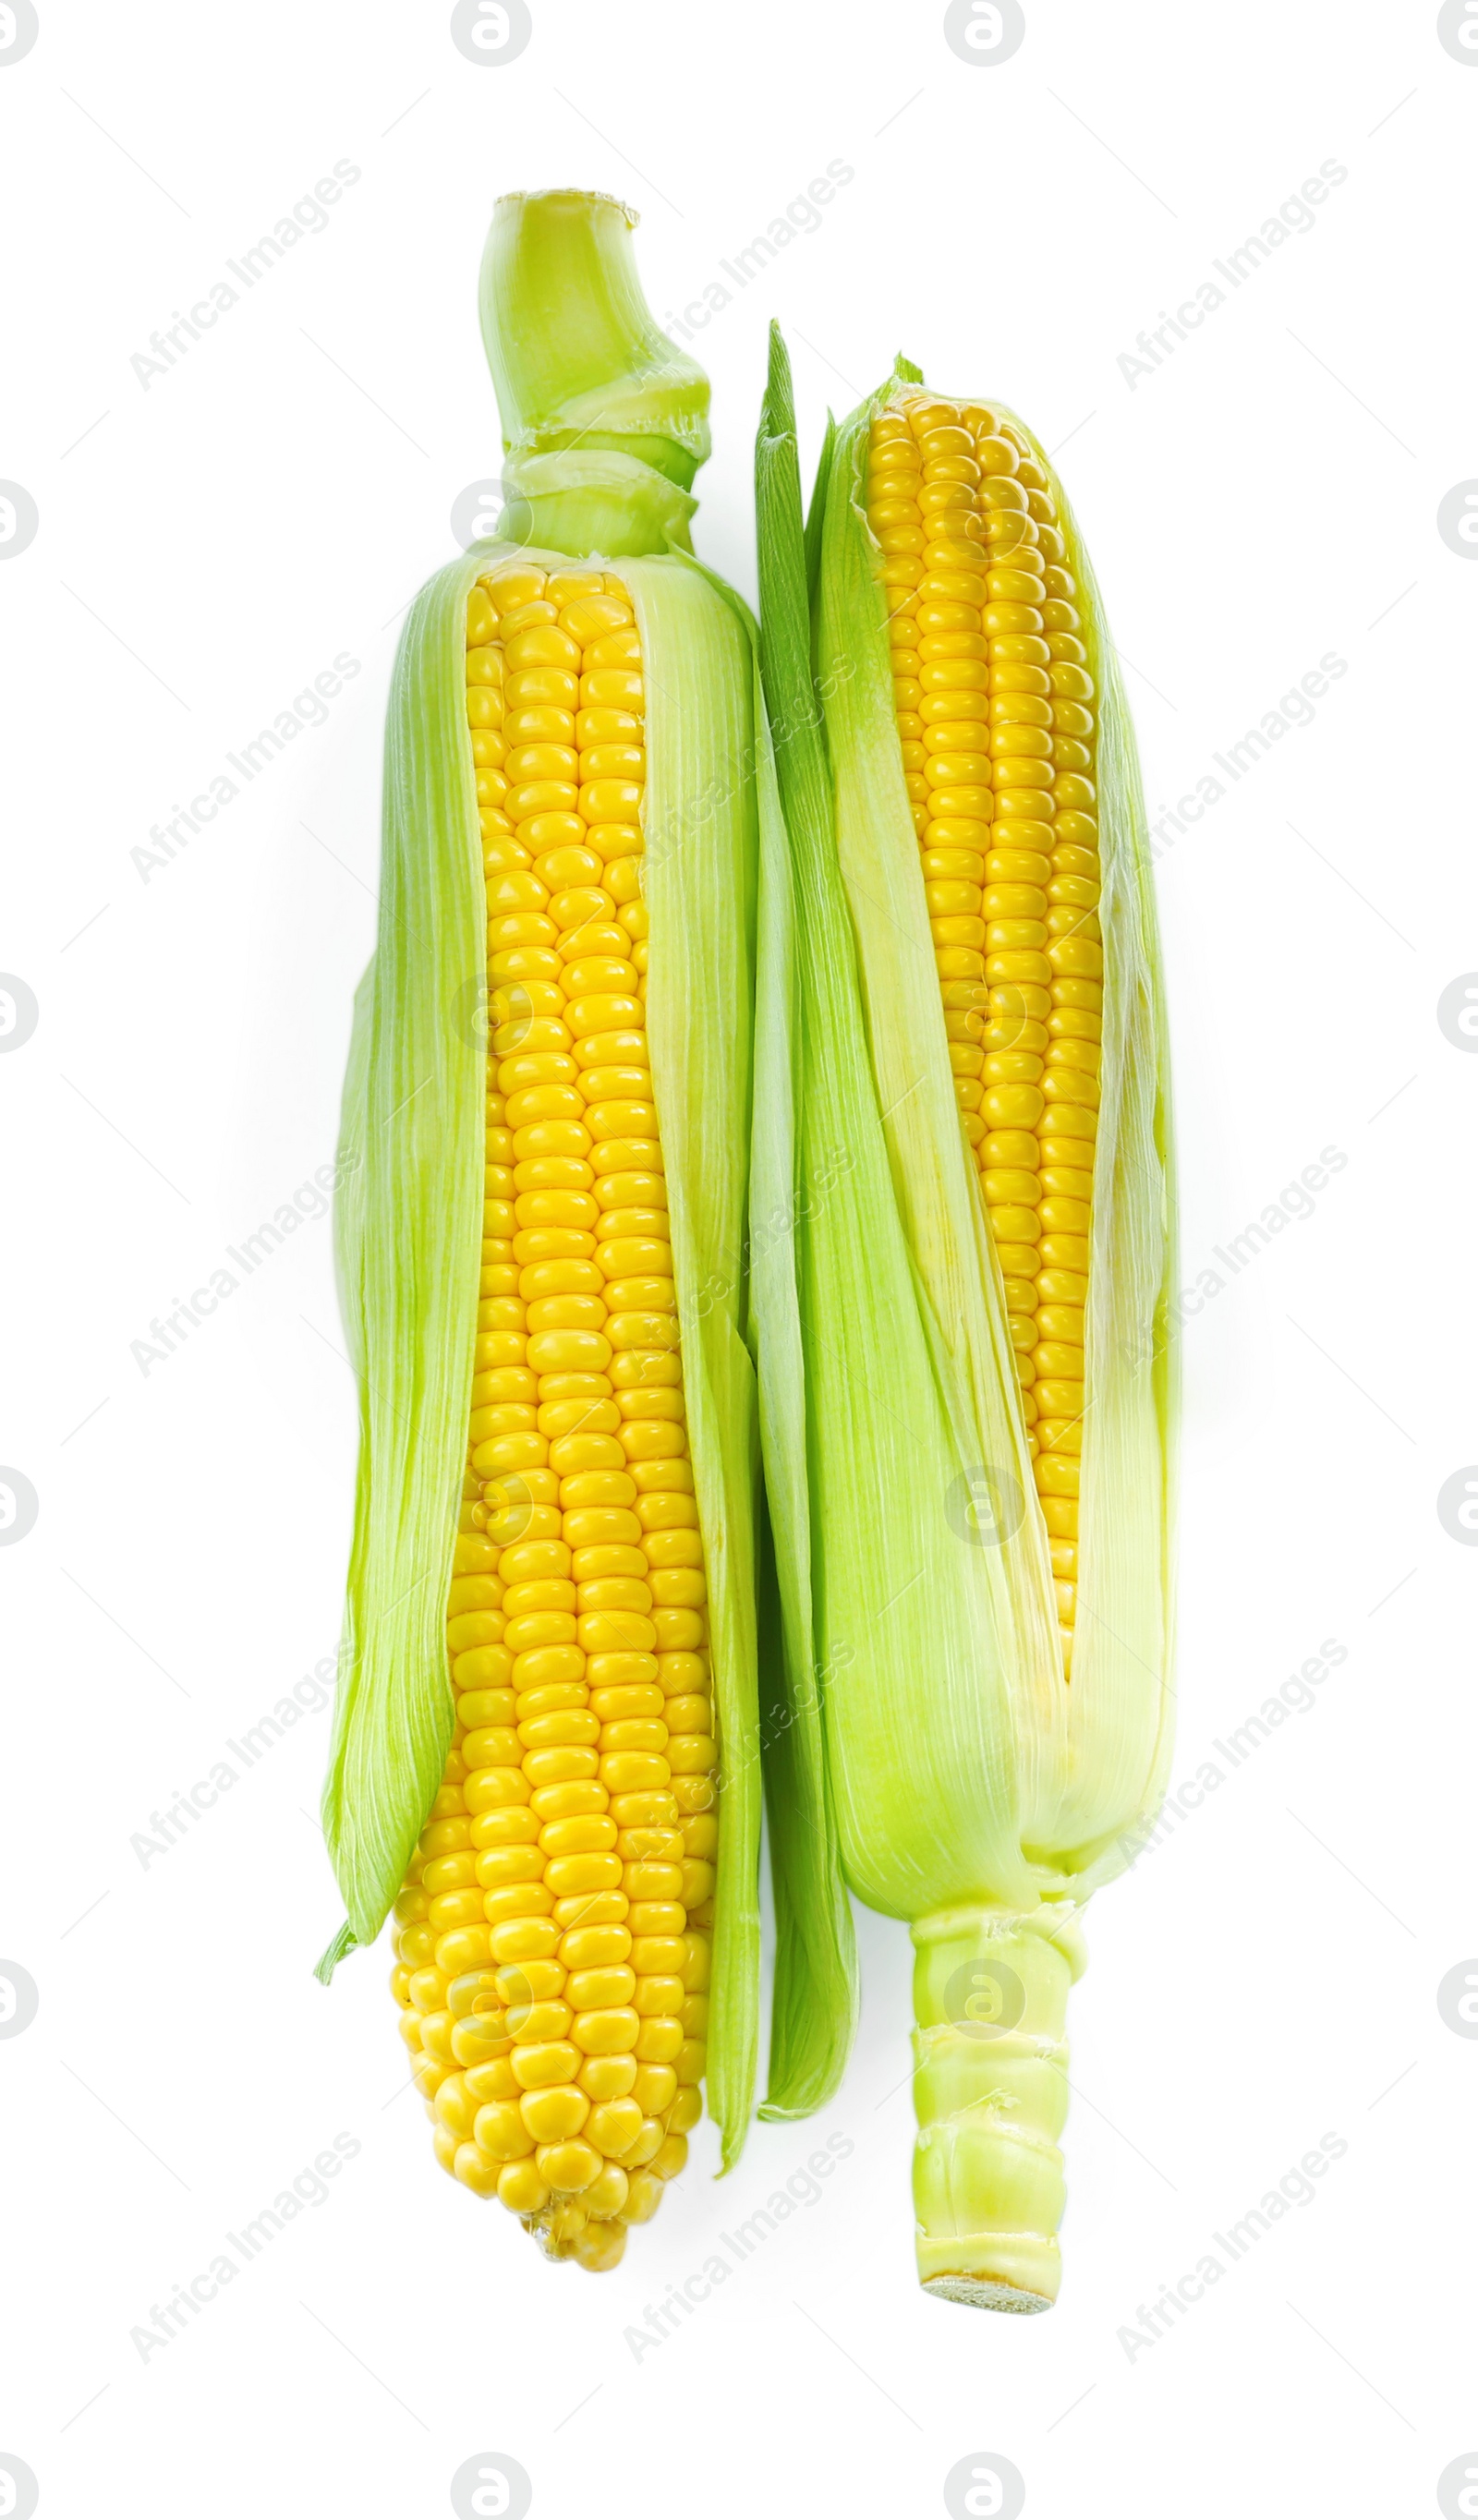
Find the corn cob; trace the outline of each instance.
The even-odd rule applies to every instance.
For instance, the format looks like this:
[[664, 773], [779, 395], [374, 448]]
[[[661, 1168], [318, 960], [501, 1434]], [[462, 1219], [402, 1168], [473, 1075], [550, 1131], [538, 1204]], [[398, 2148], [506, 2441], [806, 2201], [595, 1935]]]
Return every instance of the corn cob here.
[[[684, 2163], [706, 2070], [728, 2162], [741, 2141], [753, 2073], [756, 1940], [754, 1381], [739, 1330], [749, 1068], [755, 667], [746, 615], [686, 554], [691, 475], [707, 450], [705, 380], [654, 331], [631, 269], [628, 212], [597, 196], [536, 194], [499, 203], [483, 267], [483, 322], [508, 436], [506, 535], [444, 571], [421, 599], [403, 645], [392, 706], [381, 946], [361, 1004], [344, 1116], [355, 1192], [340, 1220], [347, 1308], [363, 1379], [365, 1428], [345, 1665], [325, 1814], [351, 1918], [328, 1961], [376, 1931], [393, 1895], [401, 2025], [443, 2166], [477, 2196], [500, 2198], [554, 2255], [604, 2271]], [[487, 1001], [487, 1049], [445, 1015], [470, 1000], [434, 969], [440, 929]], [[424, 795], [425, 753], [444, 759], [447, 793]], [[406, 1604], [416, 1625], [399, 1642], [386, 1623]], [[403, 1204], [413, 1181], [421, 1201], [408, 1244]]]
[[763, 1435], [785, 1644], [785, 1696], [766, 1763], [780, 1936], [768, 2116], [813, 2108], [842, 2072], [855, 1998], [843, 1887], [912, 1926], [915, 1947], [918, 2262], [926, 2289], [981, 2308], [1042, 2310], [1058, 2291], [1068, 1987], [1082, 1966], [1081, 1913], [1094, 1889], [1123, 1869], [1161, 1791], [1171, 1742], [1169, 1508], [1175, 1368], [1168, 1344], [1173, 1235], [1164, 1008], [1133, 739], [1095, 585], [1066, 503], [1037, 441], [1002, 407], [930, 395], [908, 363], [828, 438], [803, 537], [788, 365], [777, 334], [757, 461], [764, 667], [789, 850], [763, 858], [754, 1203], [763, 1213], [791, 1182], [825, 1187], [795, 1204], [795, 1231], [755, 1263]]
[[446, 1613], [460, 1734], [397, 1910], [406, 1924], [395, 1984], [419, 2088], [436, 2102], [438, 2158], [470, 2186], [528, 2215], [553, 2207], [552, 2231], [590, 2267], [620, 2256], [620, 2224], [648, 2219], [700, 2111], [716, 1826], [702, 1549], [688, 1462], [665, 1184], [640, 987], [649, 923], [639, 886], [645, 685], [633, 613], [620, 578], [514, 564], [477, 583], [468, 607], [468, 703], [485, 841], [492, 1004], [487, 1192], [482, 1286], [464, 1512]]

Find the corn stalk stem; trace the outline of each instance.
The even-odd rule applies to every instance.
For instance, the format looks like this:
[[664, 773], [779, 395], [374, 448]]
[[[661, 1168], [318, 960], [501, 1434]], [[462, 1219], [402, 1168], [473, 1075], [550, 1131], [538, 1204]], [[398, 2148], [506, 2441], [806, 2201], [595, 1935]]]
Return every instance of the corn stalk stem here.
[[1028, 2313], [1049, 2309], [1061, 2278], [1057, 2230], [1064, 2200], [1064, 2165], [1059, 2143], [1068, 2102], [1067, 1992], [1085, 1962], [1075, 1908], [1054, 1902], [1026, 1915], [989, 1907], [955, 1909], [915, 1922], [915, 2102], [918, 2127], [914, 2169], [918, 2265], [921, 2286], [943, 2297], [982, 2308]]

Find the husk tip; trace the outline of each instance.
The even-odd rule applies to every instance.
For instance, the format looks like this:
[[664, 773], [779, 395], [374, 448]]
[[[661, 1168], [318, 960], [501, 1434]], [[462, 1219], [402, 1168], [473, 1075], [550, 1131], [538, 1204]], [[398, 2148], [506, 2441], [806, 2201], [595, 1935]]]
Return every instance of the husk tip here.
[[762, 408], [761, 433], [773, 439], [793, 435], [795, 428], [793, 379], [787, 346], [778, 319], [770, 321], [767, 380]]
[[315, 1978], [326, 1987], [331, 1983], [336, 1966], [358, 1947], [358, 1940], [350, 1923], [345, 1920], [323, 1953], [314, 1969]]

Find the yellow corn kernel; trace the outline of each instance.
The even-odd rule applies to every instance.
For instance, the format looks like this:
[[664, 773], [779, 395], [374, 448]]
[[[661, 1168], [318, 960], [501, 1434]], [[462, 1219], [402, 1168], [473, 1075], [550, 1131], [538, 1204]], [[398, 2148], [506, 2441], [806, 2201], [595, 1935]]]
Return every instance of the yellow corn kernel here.
[[538, 2169], [535, 2157], [531, 2154], [506, 2165], [498, 2179], [497, 2193], [500, 2201], [512, 2211], [520, 2215], [538, 2213], [549, 2201], [550, 2189]]
[[627, 2173], [614, 2161], [605, 2161], [595, 2180], [582, 2191], [582, 2201], [591, 2220], [608, 2220], [618, 2216], [627, 2199], [629, 2183]]
[[590, 2113], [591, 2103], [588, 2095], [573, 2085], [563, 2084], [522, 2093], [515, 2113], [526, 2136], [516, 2148], [517, 2152], [526, 2149], [528, 2138], [538, 2144], [571, 2138], [582, 2131]]
[[589, 2187], [602, 2172], [602, 2159], [590, 2145], [578, 2139], [540, 2145], [534, 2155], [539, 2174], [554, 2194], [577, 2194]]
[[517, 2108], [509, 2099], [485, 2105], [478, 2109], [473, 2124], [473, 2139], [481, 2151], [500, 2165], [522, 2157], [528, 2151], [529, 2138]]
[[626, 2096], [634, 2090], [640, 2070], [636, 2061], [628, 2052], [587, 2056], [578, 2077], [580, 2087], [596, 2102]]
[[626, 2201], [620, 2211], [620, 2221], [627, 2225], [642, 2223], [650, 2219], [660, 2205], [664, 2183], [646, 2169], [634, 2168], [628, 2171], [628, 2189]]
[[640, 2137], [643, 2123], [643, 2108], [634, 2097], [623, 2095], [600, 2103], [593, 2108], [585, 2124], [586, 2138], [607, 2159], [621, 2160]]

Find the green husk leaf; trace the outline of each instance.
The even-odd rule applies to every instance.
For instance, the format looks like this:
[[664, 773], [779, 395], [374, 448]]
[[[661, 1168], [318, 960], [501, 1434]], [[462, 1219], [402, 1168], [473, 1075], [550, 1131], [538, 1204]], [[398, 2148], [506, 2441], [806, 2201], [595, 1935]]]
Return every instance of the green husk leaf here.
[[457, 1525], [471, 1379], [479, 1261], [485, 1046], [477, 1034], [477, 974], [485, 953], [480, 842], [464, 699], [466, 597], [484, 562], [471, 553], [440, 571], [415, 600], [396, 657], [386, 727], [380, 906], [376, 953], [358, 992], [342, 1113], [335, 1224], [340, 1301], [360, 1400], [360, 1451], [344, 1631], [323, 1824], [357, 1944], [378, 1936], [441, 1779], [455, 1716], [446, 1660], [444, 1613]]
[[[804, 528], [804, 575], [807, 620], [807, 652], [809, 656], [809, 621], [814, 615], [819, 590], [825, 505], [825, 486], [829, 475], [836, 429], [835, 418], [829, 409], [825, 435]], [[777, 354], [788, 363], [783, 339], [778, 339], [776, 328], [772, 327], [772, 374]], [[785, 409], [789, 414], [789, 437], [794, 438], [793, 394], [790, 405], [776, 409], [774, 418], [782, 420]], [[799, 502], [798, 454], [795, 496]]]

